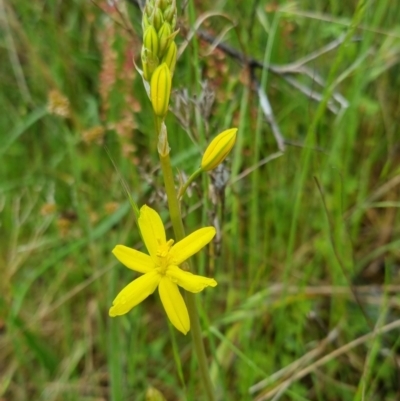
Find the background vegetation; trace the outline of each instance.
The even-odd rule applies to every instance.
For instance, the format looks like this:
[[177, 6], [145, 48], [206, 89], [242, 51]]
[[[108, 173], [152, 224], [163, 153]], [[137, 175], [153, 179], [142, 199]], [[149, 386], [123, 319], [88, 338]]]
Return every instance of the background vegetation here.
[[[198, 296], [213, 378], [220, 400], [400, 400], [399, 288], [400, 82], [400, 2], [388, 0], [342, 1], [335, 0], [273, 1], [178, 1], [181, 55], [174, 78], [173, 112], [168, 118], [173, 161], [183, 176], [197, 168], [206, 142], [225, 128], [239, 126], [237, 145], [225, 168], [198, 181], [183, 202], [188, 232], [210, 223], [219, 229], [217, 241], [197, 258], [196, 271], [215, 277], [219, 285]], [[132, 60], [139, 60], [142, 15], [135, 1], [0, 1], [0, 223], [0, 399], [10, 401], [29, 400], [143, 400], [149, 386], [159, 389], [167, 400], [202, 400], [196, 365], [191, 356], [191, 340], [170, 328], [157, 296], [151, 297], [125, 317], [112, 319], [107, 316], [113, 297], [134, 275], [115, 260], [110, 251], [118, 243], [142, 248], [121, 177], [139, 205], [146, 203], [158, 209], [168, 221], [148, 100]]]

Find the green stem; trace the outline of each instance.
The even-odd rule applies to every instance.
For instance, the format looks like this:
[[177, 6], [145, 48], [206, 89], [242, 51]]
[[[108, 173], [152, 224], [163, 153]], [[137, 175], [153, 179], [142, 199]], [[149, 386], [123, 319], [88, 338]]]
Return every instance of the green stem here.
[[184, 195], [186, 191], [189, 186], [203, 171], [203, 170], [204, 169], [200, 168], [194, 172], [188, 179], [185, 183], [180, 189], [178, 195], [178, 200], [180, 200]]
[[[209, 374], [209, 369], [203, 341], [199, 317], [197, 309], [195, 295], [189, 292], [186, 292], [186, 300], [191, 326], [191, 333], [195, 351], [204, 388], [209, 401], [215, 401], [213, 386]], [[177, 194], [175, 187], [172, 168], [168, 151], [164, 152], [159, 152], [160, 160], [168, 202], [169, 211], [176, 241], [183, 239], [185, 235]], [[169, 149], [167, 144], [165, 144], [164, 149]]]
[[169, 212], [175, 236], [176, 241], [179, 241], [185, 237], [185, 234], [182, 220], [176, 191], [174, 181], [172, 168], [171, 166], [169, 154], [163, 155], [160, 154], [160, 159], [163, 175], [165, 188], [167, 196]]

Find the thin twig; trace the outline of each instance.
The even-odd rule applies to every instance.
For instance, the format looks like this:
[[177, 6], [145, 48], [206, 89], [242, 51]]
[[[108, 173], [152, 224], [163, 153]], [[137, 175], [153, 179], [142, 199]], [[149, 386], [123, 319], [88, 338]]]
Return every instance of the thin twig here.
[[[313, 100], [320, 101], [322, 97], [321, 93], [316, 93], [315, 90], [306, 87], [294, 78], [287, 76], [302, 74], [306, 75], [324, 88], [325, 82], [321, 76], [315, 71], [306, 66], [305, 64], [338, 47], [343, 43], [344, 37], [342, 36], [337, 39], [297, 61], [291, 63], [286, 65], [282, 65], [270, 64], [266, 65], [255, 58], [246, 56], [241, 52], [223, 42], [219, 42], [216, 47], [231, 57], [237, 60], [240, 64], [249, 66], [251, 70], [258, 68], [267, 69], [273, 73], [283, 78], [291, 85]], [[215, 44], [215, 37], [206, 31], [198, 29], [197, 34], [201, 38], [209, 43]], [[348, 107], [348, 102], [340, 93], [334, 92], [332, 98], [339, 103], [342, 108]], [[331, 102], [328, 106], [329, 110], [335, 114], [339, 112], [338, 107], [333, 106]], [[352, 40], [359, 40], [359, 38], [355, 38]]]
[[281, 152], [285, 152], [285, 142], [278, 125], [276, 121], [273, 113], [272, 108], [267, 95], [254, 75], [253, 80], [257, 88], [257, 92], [260, 100], [260, 105], [266, 119], [270, 126], [278, 146], [278, 148]]
[[[309, 98], [317, 102], [321, 101], [323, 99], [323, 95], [320, 93], [315, 91], [315, 89], [307, 87], [291, 76], [289, 75], [283, 75], [282, 78], [292, 86], [296, 89], [298, 90]], [[334, 114], [338, 114], [339, 113], [339, 109], [330, 99], [327, 104], [327, 108]]]
[[250, 174], [257, 169], [271, 161], [283, 155], [283, 152], [278, 152], [274, 153], [267, 157], [261, 160], [256, 164], [246, 169], [240, 174], [230, 181], [229, 185], [231, 185], [242, 179], [246, 176]]

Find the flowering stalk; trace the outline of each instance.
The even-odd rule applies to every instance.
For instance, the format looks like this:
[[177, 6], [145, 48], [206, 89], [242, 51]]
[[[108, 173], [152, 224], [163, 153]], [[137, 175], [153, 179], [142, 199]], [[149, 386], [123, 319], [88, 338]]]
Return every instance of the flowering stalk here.
[[[144, 33], [142, 52], [143, 78], [150, 86], [150, 98], [153, 108], [156, 134], [158, 139], [158, 150], [171, 219], [176, 241], [180, 241], [185, 237], [185, 233], [169, 155], [169, 150], [167, 131], [164, 121], [168, 110], [171, 87], [171, 82], [176, 63], [177, 49], [174, 39], [178, 32], [175, 28], [177, 19], [176, 0], [147, 0], [143, 14], [142, 25]], [[194, 295], [186, 290], [186, 300], [190, 323], [191, 332], [195, 351], [203, 384], [208, 400], [215, 401], [214, 393], [209, 373], [208, 365], [202, 338], [202, 333]], [[190, 260], [181, 266], [190, 270]]]
[[[169, 210], [172, 224], [176, 240], [179, 241], [185, 237], [185, 233], [177, 195], [175, 187], [174, 178], [169, 155], [169, 148], [166, 134], [161, 131], [157, 132], [159, 138], [159, 143], [158, 147], [161, 166], [167, 197]], [[193, 343], [199, 366], [200, 373], [205, 391], [209, 401], [215, 401], [213, 386], [209, 374], [209, 369], [202, 336], [202, 332], [194, 294], [186, 292], [186, 301], [190, 320]], [[188, 260], [189, 267], [190, 269], [190, 260]]]
[[[115, 298], [109, 313], [112, 317], [125, 314], [154, 292], [157, 288], [166, 313], [173, 326], [185, 335], [190, 330], [204, 390], [209, 401], [215, 401], [214, 391], [211, 380], [202, 336], [202, 332], [194, 294], [208, 287], [215, 287], [218, 283], [213, 279], [191, 273], [190, 257], [210, 242], [213, 238], [216, 232], [214, 227], [203, 227], [186, 237], [180, 209], [179, 201], [192, 181], [201, 173], [210, 171], [219, 165], [228, 155], [235, 143], [237, 128], [231, 128], [216, 136], [205, 151], [200, 168], [195, 171], [177, 195], [170, 159], [167, 128], [164, 122], [168, 111], [173, 75], [176, 63], [177, 49], [174, 39], [178, 32], [175, 28], [177, 19], [176, 0], [147, 0], [142, 18], [143, 36], [143, 44], [141, 52], [144, 84], [152, 105], [160, 161], [168, 203], [169, 212], [176, 240], [167, 239], [161, 218], [156, 211], [145, 205], [139, 211], [137, 206], [134, 207], [142, 237], [147, 249], [148, 254], [129, 248], [124, 245], [117, 245], [112, 252], [121, 263], [142, 275], [123, 288]], [[186, 305], [177, 286], [185, 289]]]

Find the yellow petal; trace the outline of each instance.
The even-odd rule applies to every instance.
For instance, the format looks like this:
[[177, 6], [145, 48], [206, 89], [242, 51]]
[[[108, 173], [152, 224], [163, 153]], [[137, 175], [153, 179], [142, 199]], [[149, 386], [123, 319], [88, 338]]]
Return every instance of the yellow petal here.
[[161, 280], [159, 284], [159, 292], [162, 303], [169, 319], [176, 329], [180, 331], [186, 335], [190, 328], [190, 321], [187, 309], [184, 301], [182, 296], [179, 291], [178, 286], [168, 278], [164, 276]]
[[121, 245], [117, 245], [112, 252], [117, 259], [128, 268], [141, 273], [147, 273], [155, 268], [154, 262], [150, 256], [144, 253], [138, 251], [134, 249]]
[[210, 286], [214, 287], [218, 284], [214, 279], [192, 274], [192, 273], [185, 271], [176, 266], [169, 266], [166, 275], [175, 283], [186, 290], [190, 292], [195, 293], [202, 291], [206, 287]]
[[161, 277], [156, 270], [152, 270], [152, 271], [141, 276], [122, 289], [113, 302], [113, 306], [109, 309], [109, 315], [112, 317], [125, 314], [155, 291], [160, 281]]
[[157, 212], [153, 209], [145, 205], [141, 207], [138, 221], [141, 232], [147, 249], [151, 257], [156, 261], [157, 255], [157, 251], [161, 245], [166, 244], [166, 239], [165, 230], [161, 218]]
[[204, 227], [194, 232], [177, 243], [171, 247], [170, 253], [173, 257], [174, 264], [178, 265], [196, 253], [211, 241], [215, 235], [216, 232], [214, 227]]

